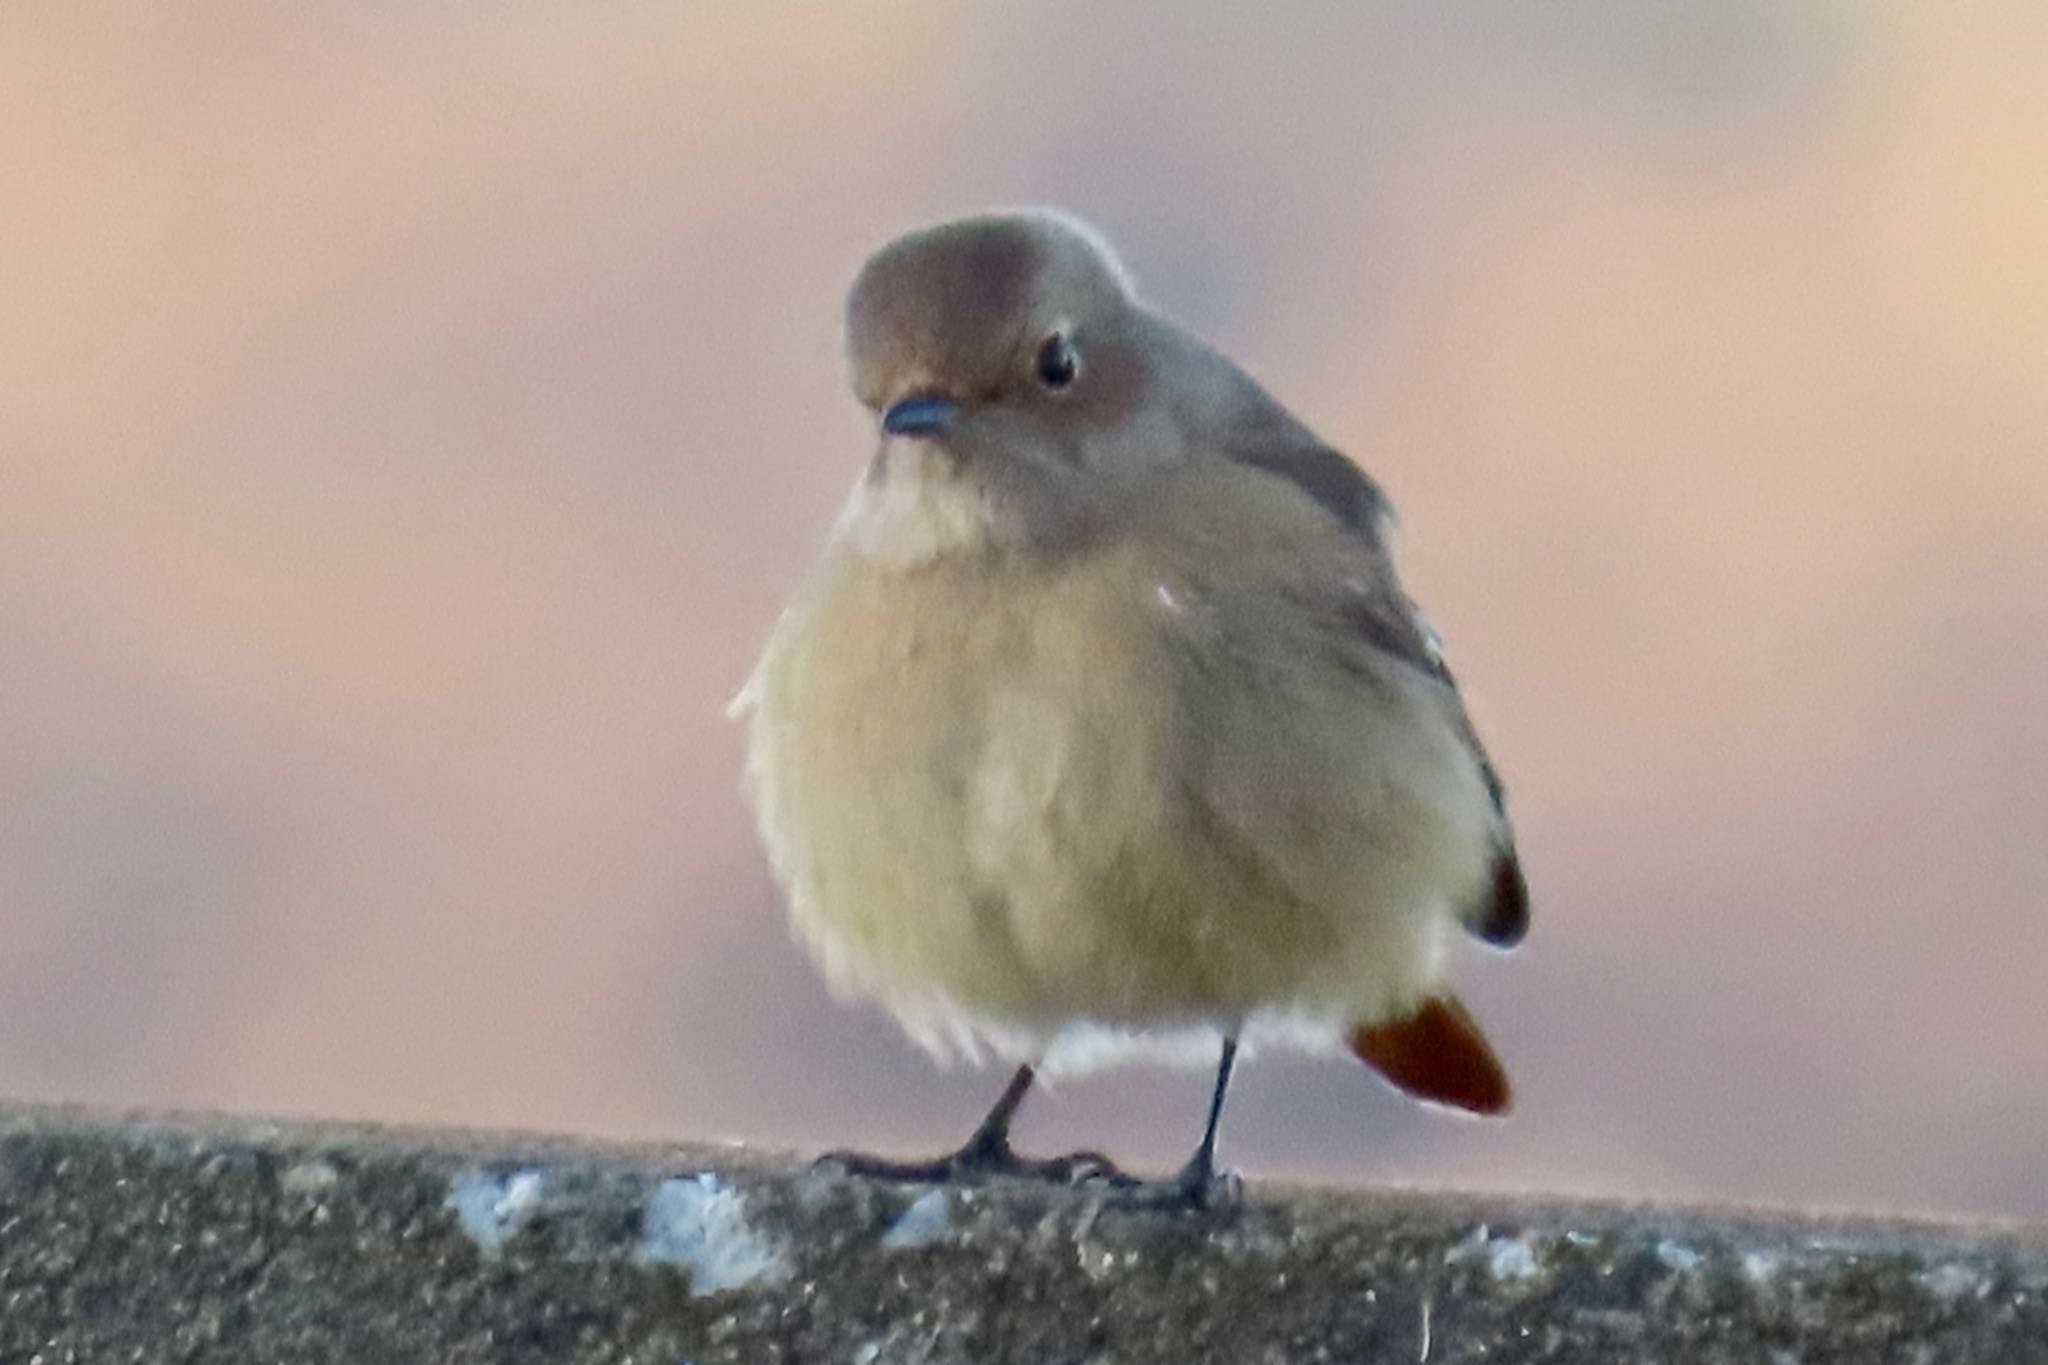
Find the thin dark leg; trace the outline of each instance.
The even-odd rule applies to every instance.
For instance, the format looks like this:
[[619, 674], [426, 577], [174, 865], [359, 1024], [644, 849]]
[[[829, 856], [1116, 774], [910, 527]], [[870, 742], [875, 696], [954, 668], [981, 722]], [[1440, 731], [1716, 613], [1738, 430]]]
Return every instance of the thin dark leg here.
[[1233, 1067], [1238, 1044], [1235, 1035], [1227, 1035], [1223, 1040], [1219, 1065], [1203, 1137], [1183, 1176], [1196, 1175], [1205, 1186], [1214, 1174], [1214, 1155], [1219, 1124]]
[[1108, 1159], [1095, 1152], [1078, 1152], [1065, 1157], [1037, 1160], [1020, 1157], [1011, 1146], [1009, 1132], [1016, 1113], [1035, 1081], [1035, 1070], [1028, 1064], [1020, 1066], [990, 1111], [959, 1151], [928, 1161], [901, 1162], [850, 1152], [831, 1152], [819, 1160], [841, 1166], [852, 1174], [887, 1180], [928, 1183], [990, 1175], [1009, 1175], [1072, 1182], [1090, 1178], [1125, 1179]]
[[1019, 1067], [994, 1105], [961, 1149], [949, 1159], [955, 1164], [969, 1164], [999, 1167], [1017, 1159], [1009, 1142], [1009, 1131], [1015, 1115], [1035, 1081], [1035, 1070], [1030, 1064]]
[[1124, 1200], [1142, 1207], [1206, 1209], [1233, 1198], [1237, 1179], [1229, 1173], [1219, 1177], [1214, 1164], [1217, 1133], [1238, 1046], [1236, 1035], [1225, 1035], [1203, 1136], [1193, 1156], [1177, 1175], [1166, 1181], [1136, 1185], [1125, 1191]]

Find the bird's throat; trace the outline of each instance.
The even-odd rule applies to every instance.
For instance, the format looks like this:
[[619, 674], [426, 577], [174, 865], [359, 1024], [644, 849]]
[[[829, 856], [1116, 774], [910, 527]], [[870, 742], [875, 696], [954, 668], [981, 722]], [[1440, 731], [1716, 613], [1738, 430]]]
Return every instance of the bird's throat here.
[[842, 512], [837, 532], [854, 552], [878, 567], [913, 568], [946, 556], [985, 553], [1003, 541], [1002, 520], [985, 490], [967, 475], [956, 456], [922, 439], [886, 441]]

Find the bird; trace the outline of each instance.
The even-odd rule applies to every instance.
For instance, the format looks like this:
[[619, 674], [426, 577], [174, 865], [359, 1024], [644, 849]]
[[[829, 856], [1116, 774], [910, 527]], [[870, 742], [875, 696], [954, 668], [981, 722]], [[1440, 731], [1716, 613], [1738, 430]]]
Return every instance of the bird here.
[[[1502, 950], [1524, 938], [1531, 909], [1501, 786], [1433, 632], [1402, 587], [1387, 547], [1392, 508], [1378, 484], [1224, 355], [1146, 304], [1101, 232], [1057, 209], [980, 212], [907, 232], [869, 257], [847, 295], [844, 337], [851, 389], [878, 425], [875, 448], [733, 706], [747, 724], [746, 782], [760, 835], [795, 931], [838, 995], [871, 998], [936, 1056], [997, 1057], [1016, 1067], [999, 1100], [961, 1149], [929, 1162], [834, 1154], [857, 1173], [908, 1181], [1014, 1175], [1106, 1183], [1203, 1208], [1231, 1181], [1215, 1164], [1218, 1127], [1240, 1042], [1355, 1056], [1405, 1093], [1473, 1115], [1505, 1114], [1511, 1086], [1492, 1046], [1448, 982], [1459, 932]], [[1195, 1153], [1170, 1180], [1138, 1181], [1097, 1151], [1034, 1161], [1012, 1147], [1010, 1123], [1039, 1074], [1190, 1046], [1216, 1061], [1207, 1121]]]

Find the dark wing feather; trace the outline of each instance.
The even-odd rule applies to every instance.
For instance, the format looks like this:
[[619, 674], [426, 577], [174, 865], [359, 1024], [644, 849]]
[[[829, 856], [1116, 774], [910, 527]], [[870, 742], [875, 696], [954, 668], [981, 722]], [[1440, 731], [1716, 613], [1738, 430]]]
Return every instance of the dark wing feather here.
[[1462, 921], [1471, 933], [1494, 946], [1507, 947], [1518, 943], [1526, 934], [1529, 921], [1528, 894], [1508, 822], [1504, 787], [1458, 695], [1455, 680], [1434, 637], [1411, 604], [1394, 585], [1390, 566], [1380, 581], [1387, 586], [1382, 594], [1352, 597], [1343, 612], [1344, 623], [1359, 637], [1381, 652], [1406, 663], [1440, 682], [1449, 694], [1450, 714], [1478, 768], [1500, 822], [1500, 835], [1486, 892], [1474, 903], [1466, 907]]
[[1264, 440], [1235, 442], [1227, 453], [1238, 462], [1255, 467], [1291, 482], [1346, 525], [1363, 533], [1375, 534], [1388, 509], [1381, 491], [1359, 468], [1337, 450], [1282, 428]]
[[1525, 936], [1529, 921], [1528, 893], [1506, 818], [1504, 787], [1466, 713], [1436, 638], [1400, 588], [1381, 535], [1390, 509], [1377, 485], [1344, 455], [1319, 441], [1260, 390], [1261, 403], [1249, 406], [1261, 418], [1223, 445], [1228, 457], [1290, 482], [1367, 542], [1377, 570], [1370, 590], [1348, 596], [1340, 611], [1345, 626], [1375, 649], [1439, 681], [1450, 695], [1452, 716], [1472, 754], [1501, 822], [1501, 835], [1486, 893], [1463, 913], [1467, 930], [1495, 946], [1512, 946]]

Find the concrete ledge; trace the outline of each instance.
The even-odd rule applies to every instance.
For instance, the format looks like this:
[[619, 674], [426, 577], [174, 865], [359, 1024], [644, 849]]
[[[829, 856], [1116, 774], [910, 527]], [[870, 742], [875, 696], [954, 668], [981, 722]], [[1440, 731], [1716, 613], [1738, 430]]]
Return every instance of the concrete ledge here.
[[1242, 1211], [1208, 1218], [1122, 1211], [1091, 1193], [1005, 1185], [938, 1191], [903, 1190], [809, 1170], [801, 1160], [720, 1149], [610, 1146], [539, 1138], [0, 1108], [0, 1361], [310, 1365], [314, 1362], [669, 1365], [772, 1361], [889, 1362], [1599, 1362], [2048, 1362], [2048, 1232], [1433, 1194], [1253, 1189]]

